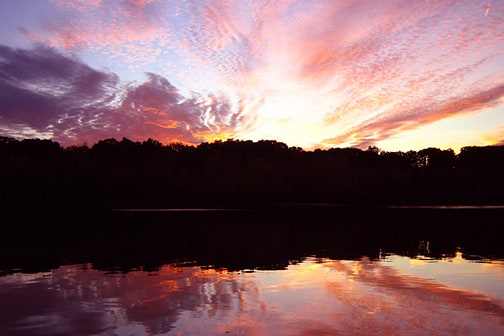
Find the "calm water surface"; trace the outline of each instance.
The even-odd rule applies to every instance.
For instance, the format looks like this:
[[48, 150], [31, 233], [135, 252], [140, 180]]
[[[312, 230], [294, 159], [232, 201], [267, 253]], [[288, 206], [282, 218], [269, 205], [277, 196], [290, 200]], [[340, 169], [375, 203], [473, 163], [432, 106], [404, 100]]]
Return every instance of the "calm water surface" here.
[[337, 260], [309, 257], [299, 262], [293, 262], [283, 270], [248, 270], [232, 271], [188, 264], [165, 264], [153, 273], [139, 269], [124, 273], [108, 272], [94, 268], [93, 264], [65, 265], [47, 272], [33, 273], [13, 273], [0, 277], [0, 323], [3, 335], [504, 335], [504, 262], [497, 260], [466, 260], [460, 252], [453, 257], [441, 259], [412, 258], [389, 254], [374, 261], [364, 257], [359, 260]]

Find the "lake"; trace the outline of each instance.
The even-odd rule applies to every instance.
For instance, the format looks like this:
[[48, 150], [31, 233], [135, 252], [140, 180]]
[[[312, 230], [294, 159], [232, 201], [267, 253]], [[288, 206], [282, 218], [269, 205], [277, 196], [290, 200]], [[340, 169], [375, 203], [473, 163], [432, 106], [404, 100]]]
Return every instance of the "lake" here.
[[191, 211], [142, 209], [101, 213], [62, 214], [34, 213], [6, 217], [12, 225], [5, 228], [0, 251], [0, 323], [3, 335], [491, 335], [504, 334], [504, 275], [502, 222], [503, 208], [371, 208], [297, 205], [264, 210], [195, 209]]
[[232, 271], [188, 264], [167, 264], [154, 271], [146, 271], [141, 268], [126, 273], [97, 270], [91, 264], [65, 265], [46, 272], [31, 273], [13, 273], [0, 278], [0, 299], [2, 310], [0, 321], [4, 335], [213, 335], [464, 335], [499, 335], [504, 333], [504, 263], [500, 261], [481, 260], [475, 261], [465, 260], [459, 252], [453, 257], [436, 260], [426, 260], [390, 255], [374, 260], [364, 257], [359, 260], [336, 260], [311, 257], [292, 263], [282, 270], [250, 270]]

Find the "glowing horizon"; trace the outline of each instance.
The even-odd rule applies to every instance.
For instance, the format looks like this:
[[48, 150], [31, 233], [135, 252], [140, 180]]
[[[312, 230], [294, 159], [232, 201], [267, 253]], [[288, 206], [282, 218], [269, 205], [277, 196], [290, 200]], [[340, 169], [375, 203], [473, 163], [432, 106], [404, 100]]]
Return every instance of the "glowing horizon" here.
[[434, 147], [458, 149], [462, 146], [504, 144], [504, 1], [400, 1], [374, 2], [358, 0], [329, 1], [261, 0], [238, 1], [94, 0], [53, 0], [37, 1], [22, 0], [1, 5], [0, 21], [0, 135], [22, 138], [31, 137], [50, 138], [64, 145], [92, 143], [105, 138], [156, 139], [164, 143], [181, 142], [192, 144], [228, 138], [248, 140], [272, 139], [308, 149], [334, 147], [360, 147], [377, 146], [385, 150], [404, 150]]

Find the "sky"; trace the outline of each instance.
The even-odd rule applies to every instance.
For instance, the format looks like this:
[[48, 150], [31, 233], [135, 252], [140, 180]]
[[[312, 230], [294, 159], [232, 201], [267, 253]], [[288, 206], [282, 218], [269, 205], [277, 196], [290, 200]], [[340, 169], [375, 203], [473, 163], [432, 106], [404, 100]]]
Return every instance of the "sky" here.
[[166, 144], [177, 142], [192, 144], [229, 139], [254, 140], [269, 139], [310, 150], [316, 148], [376, 146], [386, 151], [403, 151], [434, 147], [458, 151], [462, 146], [504, 144], [504, 0], [378, 0], [219, 0], [0, 0], [0, 135], [17, 138], [49, 138], [65, 146], [97, 143], [100, 139], [125, 137], [139, 142], [151, 138]]

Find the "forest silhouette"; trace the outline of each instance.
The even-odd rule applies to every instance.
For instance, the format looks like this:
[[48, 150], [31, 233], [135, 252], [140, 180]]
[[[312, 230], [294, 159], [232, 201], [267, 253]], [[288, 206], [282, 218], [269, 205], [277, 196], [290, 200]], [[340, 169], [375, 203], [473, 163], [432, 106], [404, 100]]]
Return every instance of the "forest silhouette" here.
[[63, 148], [59, 143], [49, 140], [32, 139], [18, 140], [0, 137], [0, 175], [2, 179], [1, 208], [5, 210], [42, 209], [91, 209], [198, 207], [219, 207], [254, 208], [273, 204], [312, 203], [386, 205], [413, 205], [504, 204], [504, 146], [463, 147], [457, 155], [453, 151], [434, 148], [403, 152], [386, 152], [372, 146], [366, 150], [347, 148], [307, 151], [272, 140], [252, 141], [233, 140], [219, 141], [192, 146], [179, 143], [164, 145], [152, 139], [137, 143], [126, 138], [101, 140], [89, 148], [85, 145]]

